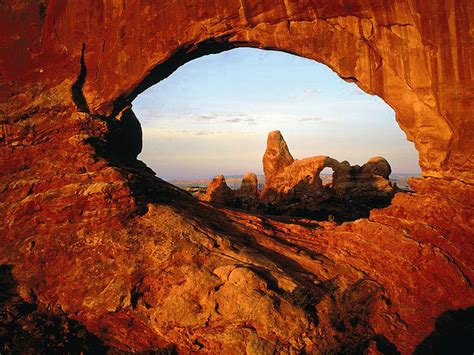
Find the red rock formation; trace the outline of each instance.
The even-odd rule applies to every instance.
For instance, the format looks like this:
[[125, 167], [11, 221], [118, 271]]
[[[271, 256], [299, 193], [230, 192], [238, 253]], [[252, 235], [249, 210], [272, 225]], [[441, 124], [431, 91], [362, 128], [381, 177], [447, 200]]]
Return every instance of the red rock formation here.
[[294, 160], [284, 139], [280, 131], [273, 131], [268, 134], [266, 150], [263, 157], [263, 167], [266, 180], [270, 179], [276, 174], [292, 164]]
[[234, 198], [234, 191], [228, 187], [228, 186], [223, 175], [219, 175], [214, 178], [208, 186], [205, 195], [201, 197], [201, 200], [212, 203], [222, 205], [231, 205]]
[[[109, 344], [131, 352], [174, 346], [185, 353], [193, 350], [211, 353], [231, 351], [264, 352], [344, 352], [387, 347], [409, 353], [435, 329], [435, 320], [448, 310], [469, 308], [473, 303], [473, 213], [474, 179], [472, 103], [474, 99], [472, 73], [474, 4], [468, 0], [398, 1], [271, 1], [165, 2], [24, 0], [2, 2], [0, 9], [1, 31], [0, 92], [0, 263], [9, 263], [22, 294], [47, 308], [59, 308]], [[158, 178], [133, 156], [139, 151], [138, 127], [128, 111], [131, 101], [145, 89], [171, 74], [180, 65], [197, 57], [239, 46], [248, 46], [286, 51], [322, 62], [369, 93], [379, 95], [396, 111], [398, 123], [419, 151], [424, 179], [412, 180], [413, 194], [397, 194], [389, 208], [372, 212], [371, 218], [340, 225], [294, 220], [277, 221], [202, 204]], [[118, 137], [129, 139], [127, 150], [117, 146]], [[132, 125], [135, 134], [126, 134]]]
[[335, 168], [332, 187], [338, 197], [346, 197], [351, 200], [361, 199], [374, 202], [373, 208], [377, 206], [377, 199], [382, 206], [385, 202], [389, 202], [395, 193], [398, 191], [389, 180], [391, 168], [388, 162], [382, 157], [372, 157], [368, 162], [361, 166], [350, 166], [348, 162], [344, 161]]
[[241, 187], [235, 191], [229, 188], [223, 175], [215, 177], [208, 186], [205, 194], [198, 196], [200, 200], [223, 206], [236, 207], [248, 210], [256, 208], [259, 203], [259, 198], [258, 181], [257, 176], [253, 173], [246, 173], [243, 177]]
[[235, 191], [235, 197], [234, 204], [241, 208], [249, 210], [257, 207], [259, 203], [260, 199], [260, 192], [258, 186], [258, 179], [256, 173], [246, 173], [243, 177], [241, 187]]
[[[279, 131], [269, 132], [266, 151], [263, 158], [263, 167], [266, 174], [265, 179], [265, 184], [260, 197], [261, 202], [268, 211], [293, 215], [309, 214], [313, 216], [326, 217], [330, 214], [334, 215], [343, 220], [352, 220], [364, 216], [368, 216], [369, 210], [376, 207], [383, 207], [389, 204], [396, 190], [392, 186], [388, 178], [391, 172], [390, 164], [383, 157], [374, 157], [361, 167], [357, 166], [352, 166], [346, 161], [341, 163], [334, 159], [327, 156], [319, 156], [298, 160], [294, 160], [283, 137]], [[320, 177], [321, 170], [329, 166], [334, 170], [332, 186], [324, 186]]]

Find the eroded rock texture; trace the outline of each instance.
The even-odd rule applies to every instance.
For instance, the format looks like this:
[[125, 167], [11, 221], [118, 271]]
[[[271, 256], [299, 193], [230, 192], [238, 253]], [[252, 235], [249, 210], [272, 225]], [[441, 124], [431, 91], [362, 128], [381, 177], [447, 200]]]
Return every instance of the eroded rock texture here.
[[[280, 131], [269, 132], [267, 146], [263, 159], [263, 169], [265, 173], [265, 184], [261, 193], [258, 188], [258, 178], [253, 172], [245, 174], [240, 188], [234, 191], [228, 187], [223, 175], [215, 177], [208, 186], [206, 194], [197, 196], [200, 200], [223, 206], [234, 207], [275, 215], [302, 216], [320, 220], [335, 219], [339, 221], [347, 221], [369, 216], [370, 209], [388, 206], [396, 192], [401, 191], [388, 180], [391, 170], [389, 163], [382, 157], [374, 157], [362, 166], [352, 166], [346, 161], [340, 162], [328, 156], [319, 156], [298, 160], [294, 160]], [[333, 168], [333, 181], [329, 184], [323, 184], [320, 174], [325, 167]]]
[[[0, 125], [0, 263], [9, 264], [22, 295], [47, 308], [59, 308], [109, 345], [132, 352], [176, 347], [180, 351], [269, 353], [276, 352], [340, 352], [389, 349], [407, 353], [431, 340], [436, 318], [449, 311], [473, 306], [473, 171], [472, 118], [474, 55], [472, 40], [473, 3], [467, 0], [321, 1], [159, 1], [104, 1], [8, 0], [0, 3], [1, 42]], [[320, 61], [367, 92], [379, 95], [396, 110], [398, 123], [418, 149], [424, 178], [411, 181], [415, 193], [397, 194], [388, 209], [373, 211], [370, 218], [340, 225], [251, 215], [200, 203], [156, 177], [153, 172], [135, 158], [140, 149], [139, 128], [128, 106], [139, 93], [172, 73], [180, 65], [202, 55], [227, 50], [240, 45], [281, 50]], [[116, 145], [126, 135], [127, 146]]]
[[[367, 216], [372, 208], [387, 206], [397, 191], [388, 180], [392, 169], [389, 164], [383, 157], [374, 157], [361, 167], [357, 165], [352, 167], [347, 161], [340, 162], [328, 156], [319, 156], [294, 160], [280, 131], [269, 132], [267, 143], [267, 148], [263, 158], [263, 167], [265, 174], [265, 184], [260, 197], [260, 201], [264, 209], [273, 213], [277, 213], [296, 216], [303, 215], [319, 218], [326, 218], [330, 215], [335, 216], [340, 220], [351, 220]], [[330, 167], [333, 171], [333, 179], [330, 186], [324, 186], [320, 174], [325, 167]]]
[[256, 208], [260, 202], [260, 193], [258, 185], [258, 179], [256, 173], [246, 173], [243, 177], [240, 189], [236, 189], [235, 196], [237, 207], [249, 210]]
[[223, 206], [234, 207], [246, 210], [255, 210], [258, 206], [260, 202], [260, 192], [258, 188], [258, 179], [255, 173], [246, 173], [243, 177], [241, 187], [234, 191], [228, 186], [223, 175], [216, 176], [208, 185], [205, 193], [197, 196], [200, 200]]
[[67, 318], [60, 308], [48, 309], [41, 305], [36, 305], [34, 299], [30, 293], [21, 286], [17, 288], [8, 265], [0, 265], [0, 351], [5, 354], [27, 354], [50, 353], [76, 353], [80, 352], [100, 354], [104, 354], [111, 349], [105, 346], [97, 337], [92, 335], [77, 322]]
[[212, 180], [209, 184], [206, 191], [205, 195], [200, 198], [205, 201], [221, 205], [231, 205], [233, 201], [235, 194], [233, 190], [229, 188], [223, 175], [219, 175]]

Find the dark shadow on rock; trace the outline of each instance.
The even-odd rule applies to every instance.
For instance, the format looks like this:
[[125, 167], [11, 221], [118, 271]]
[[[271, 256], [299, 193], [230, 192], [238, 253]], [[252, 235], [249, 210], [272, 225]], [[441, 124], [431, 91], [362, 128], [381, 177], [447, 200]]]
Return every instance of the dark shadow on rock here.
[[143, 214], [147, 212], [147, 203], [171, 203], [178, 200], [185, 201], [193, 199], [191, 195], [185, 191], [157, 177], [155, 172], [144, 163], [136, 158], [142, 149], [142, 131], [140, 123], [131, 109], [127, 108], [121, 115], [120, 120], [110, 117], [102, 117], [94, 116], [95, 119], [100, 119], [105, 120], [107, 127], [107, 132], [102, 136], [86, 138], [86, 142], [94, 148], [97, 158], [101, 158], [106, 160], [110, 166], [115, 168], [123, 177], [124, 181], [126, 180], [136, 204], [134, 214]]
[[318, 195], [310, 196], [303, 198], [298, 197], [299, 194], [294, 191], [303, 191], [307, 183], [301, 182], [286, 194], [273, 193], [278, 196], [279, 203], [266, 205], [262, 204], [258, 206], [257, 211], [270, 215], [299, 217], [321, 221], [331, 220], [339, 223], [356, 220], [362, 218], [368, 218], [372, 209], [381, 209], [389, 206], [395, 194], [369, 194], [356, 196], [352, 196], [348, 194], [340, 196], [327, 187], [324, 187], [325, 192]]
[[332, 316], [331, 321], [334, 328], [337, 332], [334, 338], [329, 343], [328, 353], [347, 354], [367, 354], [370, 347], [375, 346], [378, 352], [389, 355], [396, 354], [400, 354], [396, 346], [387, 339], [385, 335], [381, 334], [375, 334], [372, 328], [369, 324], [370, 317], [376, 302], [388, 302], [383, 287], [378, 283], [367, 278], [363, 278], [347, 289], [334, 304], [332, 311]]
[[[368, 217], [371, 209], [389, 206], [394, 195], [399, 190], [388, 180], [391, 173], [390, 164], [382, 157], [373, 157], [361, 166], [357, 165], [352, 166], [346, 161], [340, 162], [328, 156], [321, 155], [298, 160], [294, 160], [280, 131], [274, 131], [269, 133], [267, 141], [267, 148], [263, 157], [263, 163], [265, 174], [265, 184], [260, 195], [260, 210], [265, 213], [303, 217], [319, 220], [329, 220], [343, 222]], [[323, 183], [320, 174], [325, 168], [329, 168], [333, 171], [331, 183]]]
[[447, 311], [443, 313], [436, 319], [435, 326], [435, 330], [417, 346], [414, 354], [421, 355], [427, 354], [434, 355], [446, 355], [450, 354], [463, 355], [472, 355], [474, 352], [474, 306], [464, 309]]
[[[106, 158], [108, 162], [126, 175], [128, 185], [132, 192], [137, 206], [143, 206], [145, 213], [147, 204], [169, 206], [186, 220], [199, 228], [204, 234], [208, 231], [224, 236], [230, 244], [229, 248], [248, 248], [260, 256], [269, 260], [282, 270], [296, 282], [297, 286], [291, 293], [278, 288], [277, 284], [272, 275], [267, 270], [257, 267], [250, 267], [254, 272], [267, 281], [269, 287], [282, 298], [304, 311], [310, 321], [317, 327], [320, 321], [317, 311], [318, 305], [325, 296], [336, 300], [334, 307], [339, 310], [338, 314], [339, 320], [345, 324], [354, 324], [338, 330], [340, 343], [335, 342], [323, 347], [330, 353], [336, 353], [340, 350], [366, 350], [370, 341], [375, 341], [378, 348], [382, 348], [386, 342], [373, 340], [374, 334], [370, 328], [368, 313], [372, 299], [379, 298], [378, 291], [371, 292], [371, 284], [365, 283], [357, 288], [353, 293], [361, 296], [348, 302], [337, 296], [340, 292], [332, 280], [318, 283], [315, 276], [294, 260], [275, 249], [269, 248], [259, 243], [249, 230], [244, 230], [222, 210], [205, 203], [200, 202], [184, 191], [158, 178], [153, 171], [143, 163], [135, 159], [128, 159], [108, 149], [107, 142], [100, 142], [95, 147], [102, 157]], [[276, 243], [291, 248], [296, 248], [304, 252], [314, 261], [324, 257], [300, 246], [275, 235], [272, 239]], [[271, 226], [265, 227], [267, 217], [259, 215], [257, 211], [254, 215], [259, 217], [266, 230], [271, 232]], [[276, 218], [282, 220], [290, 217], [281, 216]], [[315, 227], [308, 222], [304, 222], [310, 227]], [[334, 328], [340, 324], [330, 324]], [[362, 296], [368, 293], [367, 299]], [[218, 241], [213, 242], [219, 247]]]
[[[345, 326], [336, 331], [341, 337], [339, 342], [329, 344], [324, 348], [330, 352], [348, 349], [367, 349], [368, 343], [375, 335], [370, 328], [368, 315], [373, 300], [379, 298], [378, 288], [371, 283], [365, 282], [351, 290], [351, 299], [347, 300], [347, 296], [342, 296], [332, 280], [322, 282], [302, 265], [277, 248], [284, 245], [288, 250], [297, 249], [305, 252], [304, 248], [277, 236], [273, 236], [273, 243], [278, 243], [278, 247], [272, 248], [261, 244], [250, 228], [243, 228], [223, 210], [198, 201], [184, 191], [158, 178], [154, 172], [132, 154], [127, 154], [118, 147], [115, 142], [121, 142], [113, 136], [120, 135], [120, 123], [112, 122], [108, 125], [109, 131], [108, 136], [88, 141], [94, 146], [97, 155], [105, 159], [122, 174], [134, 198], [138, 213], [146, 213], [148, 204], [168, 206], [205, 235], [209, 231], [222, 236], [229, 248], [247, 248], [260, 257], [268, 259], [280, 270], [284, 270], [285, 274], [291, 277], [297, 285], [292, 292], [279, 289], [271, 273], [261, 267], [252, 267], [252, 270], [268, 283], [269, 287], [280, 296], [274, 300], [277, 308], [280, 297], [305, 312], [309, 321], [315, 325], [319, 325], [317, 307], [323, 298], [328, 297], [335, 300], [334, 308], [338, 310], [336, 317], [339, 321], [329, 325], [333, 329], [342, 324]], [[306, 253], [310, 259], [317, 260], [323, 257], [308, 250]], [[214, 247], [219, 248], [219, 239], [213, 240]], [[272, 229], [264, 227], [270, 234]], [[261, 218], [264, 225], [265, 218]]]
[[141, 125], [131, 108], [128, 108], [119, 114], [118, 119], [109, 122], [109, 128], [111, 133], [112, 133], [109, 139], [110, 147], [120, 156], [130, 160], [135, 160], [142, 150], [143, 145], [142, 130]]
[[60, 353], [77, 354], [81, 353], [88, 354], [105, 354], [111, 349], [98, 338], [89, 332], [78, 322], [69, 318], [59, 310], [53, 311], [45, 309], [38, 305], [25, 302], [18, 294], [16, 290], [17, 285], [13, 277], [10, 265], [0, 265], [0, 354], [43, 354]]

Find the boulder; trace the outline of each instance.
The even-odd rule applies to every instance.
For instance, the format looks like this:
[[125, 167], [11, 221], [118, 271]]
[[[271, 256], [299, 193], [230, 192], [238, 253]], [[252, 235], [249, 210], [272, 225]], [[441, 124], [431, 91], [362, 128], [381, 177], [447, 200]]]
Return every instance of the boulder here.
[[242, 181], [241, 187], [235, 191], [234, 204], [239, 207], [245, 209], [251, 209], [257, 206], [259, 203], [260, 192], [258, 186], [258, 179], [256, 174], [249, 172], [244, 175]]
[[205, 195], [201, 197], [202, 200], [210, 203], [222, 205], [231, 205], [233, 201], [234, 197], [234, 191], [229, 188], [223, 175], [219, 175], [214, 178], [208, 186]]

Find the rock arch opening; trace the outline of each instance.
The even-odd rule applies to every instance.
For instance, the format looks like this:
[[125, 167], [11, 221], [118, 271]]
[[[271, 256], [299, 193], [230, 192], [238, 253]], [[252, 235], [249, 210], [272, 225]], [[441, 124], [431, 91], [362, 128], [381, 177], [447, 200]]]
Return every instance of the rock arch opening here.
[[325, 167], [320, 173], [319, 176], [322, 181], [322, 185], [325, 187], [330, 188], [332, 188], [333, 184], [333, 177], [334, 171], [333, 169], [329, 167]]
[[[250, 205], [234, 199], [228, 191], [228, 184], [237, 189], [234, 179], [241, 179], [246, 172], [254, 172], [259, 176], [256, 186], [265, 184], [269, 177], [261, 163], [267, 133], [275, 129], [284, 131], [299, 157], [322, 155], [362, 165], [375, 155], [385, 156], [399, 172], [415, 175], [419, 172], [416, 151], [397, 126], [393, 110], [378, 97], [366, 94], [354, 85], [342, 80], [327, 67], [315, 61], [281, 52], [247, 48], [239, 48], [211, 56], [205, 56], [184, 65], [169, 78], [140, 95], [134, 102], [134, 110], [142, 122], [144, 135], [144, 149], [140, 157], [157, 172], [159, 176], [181, 187], [188, 188], [196, 196], [204, 195], [206, 186], [219, 186], [218, 191], [224, 191], [224, 197], [212, 190], [205, 199], [212, 202], [240, 207]], [[319, 170], [314, 183], [305, 181], [304, 185], [316, 184], [332, 189], [332, 175], [320, 184]], [[226, 175], [227, 181], [223, 176], [211, 183], [212, 176]], [[259, 202], [267, 204], [269, 200], [265, 198]], [[301, 190], [304, 186], [300, 184], [296, 189]], [[273, 204], [267, 211], [273, 211]]]

